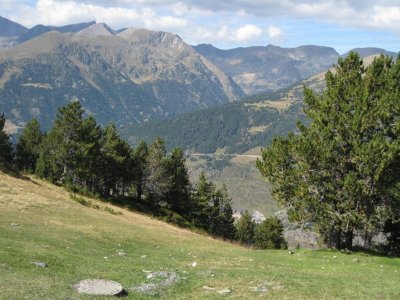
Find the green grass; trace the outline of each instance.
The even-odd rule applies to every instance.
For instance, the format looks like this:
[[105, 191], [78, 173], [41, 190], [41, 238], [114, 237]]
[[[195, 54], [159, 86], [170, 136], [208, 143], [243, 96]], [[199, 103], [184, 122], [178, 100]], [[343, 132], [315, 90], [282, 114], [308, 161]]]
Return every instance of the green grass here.
[[[74, 291], [73, 285], [82, 279], [99, 278], [118, 281], [126, 288], [137, 286], [152, 280], [146, 278], [146, 271], [167, 271], [176, 272], [180, 279], [176, 285], [162, 290], [155, 296], [147, 296], [131, 291], [125, 299], [256, 299], [400, 299], [400, 259], [358, 253], [349, 255], [334, 251], [319, 251], [297, 250], [294, 255], [288, 255], [287, 251], [259, 251], [244, 248], [174, 227], [146, 216], [126, 211], [121, 215], [109, 214], [104, 207], [118, 211], [122, 209], [99, 202], [95, 199], [85, 199], [102, 208], [98, 209], [84, 206], [71, 199], [67, 191], [36, 179], [31, 181], [18, 179], [0, 173], [0, 299], [113, 299], [109, 297], [97, 297], [81, 295]], [[220, 289], [230, 288], [233, 292], [225, 297], [218, 295], [216, 291], [204, 291], [203, 286]], [[48, 263], [48, 268], [35, 267], [32, 261], [42, 261]], [[265, 287], [269, 290], [264, 293], [254, 292], [254, 287]], [[122, 250], [128, 255], [119, 257], [118, 250]], [[191, 267], [194, 260], [198, 266]]]

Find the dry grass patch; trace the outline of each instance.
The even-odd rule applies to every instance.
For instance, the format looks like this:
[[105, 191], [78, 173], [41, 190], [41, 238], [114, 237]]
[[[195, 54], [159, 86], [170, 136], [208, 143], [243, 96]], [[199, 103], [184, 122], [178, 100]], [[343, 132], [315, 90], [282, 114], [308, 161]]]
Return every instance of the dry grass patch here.
[[287, 96], [289, 97], [283, 98], [281, 99], [283, 100], [266, 100], [254, 103], [245, 103], [244, 106], [256, 111], [258, 111], [266, 108], [270, 108], [275, 109], [279, 111], [283, 111], [290, 107], [295, 100], [295, 99], [296, 98]]
[[249, 128], [248, 131], [249, 133], [254, 134], [262, 133], [266, 131], [267, 131], [270, 126], [268, 125], [262, 125], [260, 126], [254, 126]]

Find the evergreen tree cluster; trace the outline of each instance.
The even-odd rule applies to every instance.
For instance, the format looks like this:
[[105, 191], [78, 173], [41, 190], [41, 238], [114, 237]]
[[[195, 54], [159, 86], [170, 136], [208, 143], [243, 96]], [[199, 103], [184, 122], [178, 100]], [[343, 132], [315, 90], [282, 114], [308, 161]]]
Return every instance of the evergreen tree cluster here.
[[339, 60], [334, 72], [329, 71], [326, 75], [326, 89], [321, 95], [315, 93], [310, 89], [305, 89], [304, 111], [311, 122], [309, 126], [298, 123], [299, 134], [291, 133], [288, 138], [276, 138], [270, 146], [262, 151], [262, 159], [256, 163], [263, 176], [273, 184], [273, 195], [282, 206], [287, 207], [290, 219], [301, 222], [312, 222], [325, 240], [328, 246], [351, 249], [354, 236], [357, 235], [364, 238], [366, 246], [371, 245], [372, 235], [386, 230], [389, 242], [395, 248], [399, 246], [398, 229], [400, 209], [400, 58], [395, 62], [392, 58], [383, 56], [376, 58], [370, 66], [365, 68], [358, 54], [351, 52], [347, 58]]
[[246, 210], [236, 224], [237, 233], [237, 240], [243, 245], [249, 247], [253, 244], [256, 248], [263, 249], [287, 249], [287, 244], [283, 236], [284, 227], [281, 221], [275, 216], [267, 218], [262, 222], [260, 224], [256, 224], [252, 219], [250, 213]]
[[39, 121], [33, 120], [28, 123], [21, 134], [14, 152], [8, 135], [4, 131], [5, 117], [0, 117], [0, 167], [13, 164], [21, 171], [31, 172], [54, 183], [65, 186], [75, 192], [98, 195], [111, 201], [117, 201], [136, 207], [146, 207], [146, 211], [162, 217], [168, 221], [185, 226], [195, 226], [204, 230], [214, 236], [230, 239], [235, 238], [235, 230], [230, 199], [225, 187], [219, 189], [202, 174], [196, 187], [190, 183], [183, 151], [179, 148], [173, 149], [171, 153], [167, 154], [164, 141], [159, 137], [150, 146], [142, 141], [135, 149], [121, 138], [114, 124], [110, 124], [102, 128], [92, 116], [85, 117], [84, 109], [79, 102], [72, 102], [66, 106], [60, 108], [52, 127], [47, 133], [41, 132]]

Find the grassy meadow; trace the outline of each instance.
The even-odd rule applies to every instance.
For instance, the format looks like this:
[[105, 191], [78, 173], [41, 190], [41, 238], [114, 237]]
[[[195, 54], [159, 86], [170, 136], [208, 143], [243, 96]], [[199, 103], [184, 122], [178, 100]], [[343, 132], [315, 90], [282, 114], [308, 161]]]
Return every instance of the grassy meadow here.
[[[113, 297], [80, 295], [73, 288], [74, 284], [82, 279], [98, 278], [117, 281], [128, 289], [146, 283], [153, 283], [159, 279], [146, 279], [149, 271], [162, 271], [175, 272], [180, 280], [175, 284], [158, 290], [154, 296], [131, 291], [125, 299], [332, 299], [400, 299], [400, 259], [376, 256], [361, 253], [345, 254], [335, 251], [296, 250], [293, 256], [282, 250], [266, 251], [248, 249], [175, 227], [137, 213], [127, 211], [93, 199], [86, 199], [90, 206], [85, 206], [72, 199], [67, 191], [35, 178], [17, 179], [0, 172], [0, 299], [109, 299]], [[35, 261], [47, 262], [48, 268], [34, 266]], [[231, 290], [225, 295], [218, 294], [225, 289]], [[118, 253], [127, 253], [123, 257]]]

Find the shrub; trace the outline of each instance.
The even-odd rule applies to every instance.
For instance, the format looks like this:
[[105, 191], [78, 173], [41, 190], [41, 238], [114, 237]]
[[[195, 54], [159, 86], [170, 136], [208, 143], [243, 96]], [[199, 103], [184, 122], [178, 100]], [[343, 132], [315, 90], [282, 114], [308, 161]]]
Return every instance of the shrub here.
[[284, 228], [281, 222], [277, 217], [273, 216], [266, 219], [260, 224], [256, 226], [255, 231], [254, 240], [256, 248], [267, 249], [286, 249], [287, 245], [285, 240], [283, 236], [283, 232]]

